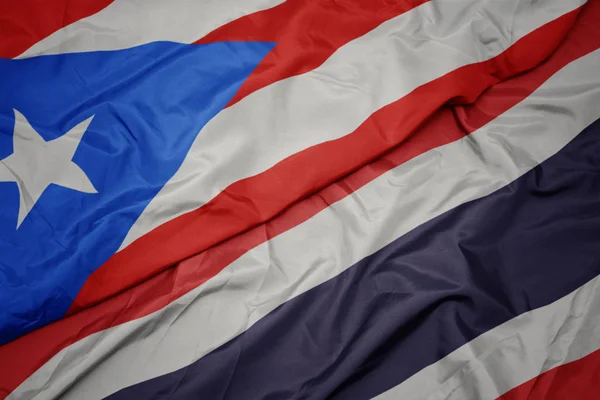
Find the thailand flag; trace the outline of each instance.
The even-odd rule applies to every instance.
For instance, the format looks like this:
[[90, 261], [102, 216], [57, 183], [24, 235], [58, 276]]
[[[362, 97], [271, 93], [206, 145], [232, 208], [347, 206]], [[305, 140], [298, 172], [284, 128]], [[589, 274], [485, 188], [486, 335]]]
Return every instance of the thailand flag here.
[[600, 399], [600, 0], [52, 0], [1, 0], [0, 5], [0, 399], [358, 399], [459, 400]]

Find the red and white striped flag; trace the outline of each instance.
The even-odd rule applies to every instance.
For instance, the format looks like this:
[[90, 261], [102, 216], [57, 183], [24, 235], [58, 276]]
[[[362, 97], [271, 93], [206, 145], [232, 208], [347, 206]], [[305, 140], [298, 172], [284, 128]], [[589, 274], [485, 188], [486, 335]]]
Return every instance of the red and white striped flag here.
[[0, 399], [449, 399], [598, 399], [600, 389], [600, 0], [53, 0], [1, 0], [0, 11]]

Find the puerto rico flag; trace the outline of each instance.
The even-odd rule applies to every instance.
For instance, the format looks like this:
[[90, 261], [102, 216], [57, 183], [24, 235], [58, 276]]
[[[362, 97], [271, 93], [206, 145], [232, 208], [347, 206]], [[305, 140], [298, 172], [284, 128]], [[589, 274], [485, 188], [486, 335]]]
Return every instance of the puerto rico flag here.
[[515, 400], [600, 399], [600, 0], [0, 0], [0, 398], [13, 400], [78, 399], [245, 399]]

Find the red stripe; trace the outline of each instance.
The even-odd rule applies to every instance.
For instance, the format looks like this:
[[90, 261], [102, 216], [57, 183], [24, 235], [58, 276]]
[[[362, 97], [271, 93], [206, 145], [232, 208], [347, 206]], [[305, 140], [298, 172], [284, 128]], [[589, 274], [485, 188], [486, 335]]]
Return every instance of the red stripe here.
[[[584, 12], [563, 46], [545, 63], [531, 72], [492, 87], [473, 104], [465, 106], [447, 106], [432, 116], [427, 122], [399, 146], [381, 158], [297, 204], [276, 218], [160, 273], [150, 279], [99, 304], [37, 330], [12, 342], [0, 347], [0, 360], [11, 360], [0, 364], [0, 397], [5, 396], [54, 355], [65, 347], [94, 333], [141, 317], [158, 310], [206, 281], [248, 250], [298, 225], [333, 203], [341, 199], [387, 171], [428, 150], [452, 142], [477, 129], [525, 98], [554, 73], [570, 62], [600, 47], [600, 26], [595, 23], [600, 15], [600, 1], [595, 1]], [[383, 138], [390, 134], [387, 128], [396, 129], [408, 120], [400, 111], [413, 101], [423, 99], [437, 87], [433, 84], [428, 88], [422, 88], [408, 100], [401, 100], [397, 105], [382, 110], [380, 116], [374, 115], [375, 121], [365, 124], [362, 129], [366, 129], [373, 140], [379, 135]], [[535, 33], [530, 39], [520, 42], [512, 52], [526, 55], [531, 43], [539, 39], [539, 33]], [[552, 32], [568, 22], [572, 15], [541, 29], [542, 34], [551, 36]], [[507, 65], [508, 54], [488, 63], [490, 65]], [[471, 75], [478, 68], [466, 67], [459, 74]], [[452, 81], [451, 77], [441, 78]]]
[[388, 0], [350, 0], [324, 1], [289, 0], [273, 8], [252, 14], [236, 20], [212, 32], [197, 43], [207, 43], [221, 41], [258, 41], [277, 42], [276, 46], [257, 67], [253, 74], [247, 79], [230, 103], [230, 106], [249, 94], [280, 80], [307, 72], [319, 66], [336, 50], [348, 42], [367, 33], [382, 23], [424, 3], [429, 0], [402, 0], [392, 2]]
[[0, 0], [0, 58], [12, 58], [18, 56], [36, 43], [69, 24], [98, 12], [110, 4], [114, 0], [55, 0], [51, 1], [45, 0]]
[[70, 308], [69, 314], [99, 302], [158, 273], [169, 266], [271, 218], [292, 204], [367, 163], [403, 141], [440, 106], [449, 101], [472, 102], [485, 89], [502, 80], [535, 66], [555, 49], [575, 20], [578, 10], [563, 16], [526, 36], [502, 54], [488, 61], [466, 66], [422, 86], [402, 99], [377, 111], [354, 132], [339, 139], [317, 145], [295, 154], [262, 173], [232, 184], [202, 207], [172, 220], [146, 234], [112, 257], [88, 278]]
[[555, 368], [515, 388], [498, 399], [500, 400], [596, 400], [600, 398], [600, 351], [597, 351], [581, 359]]

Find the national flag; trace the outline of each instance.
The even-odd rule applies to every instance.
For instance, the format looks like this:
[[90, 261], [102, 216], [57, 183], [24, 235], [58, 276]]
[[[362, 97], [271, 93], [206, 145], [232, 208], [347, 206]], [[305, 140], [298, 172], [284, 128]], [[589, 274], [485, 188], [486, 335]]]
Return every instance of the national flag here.
[[314, 398], [455, 399], [594, 398], [600, 391], [600, 288], [599, 139], [600, 125], [600, 0], [574, 0], [211, 0], [205, 1], [57, 0], [52, 7], [25, 0], [0, 3], [0, 85], [0, 396], [10, 399]]

